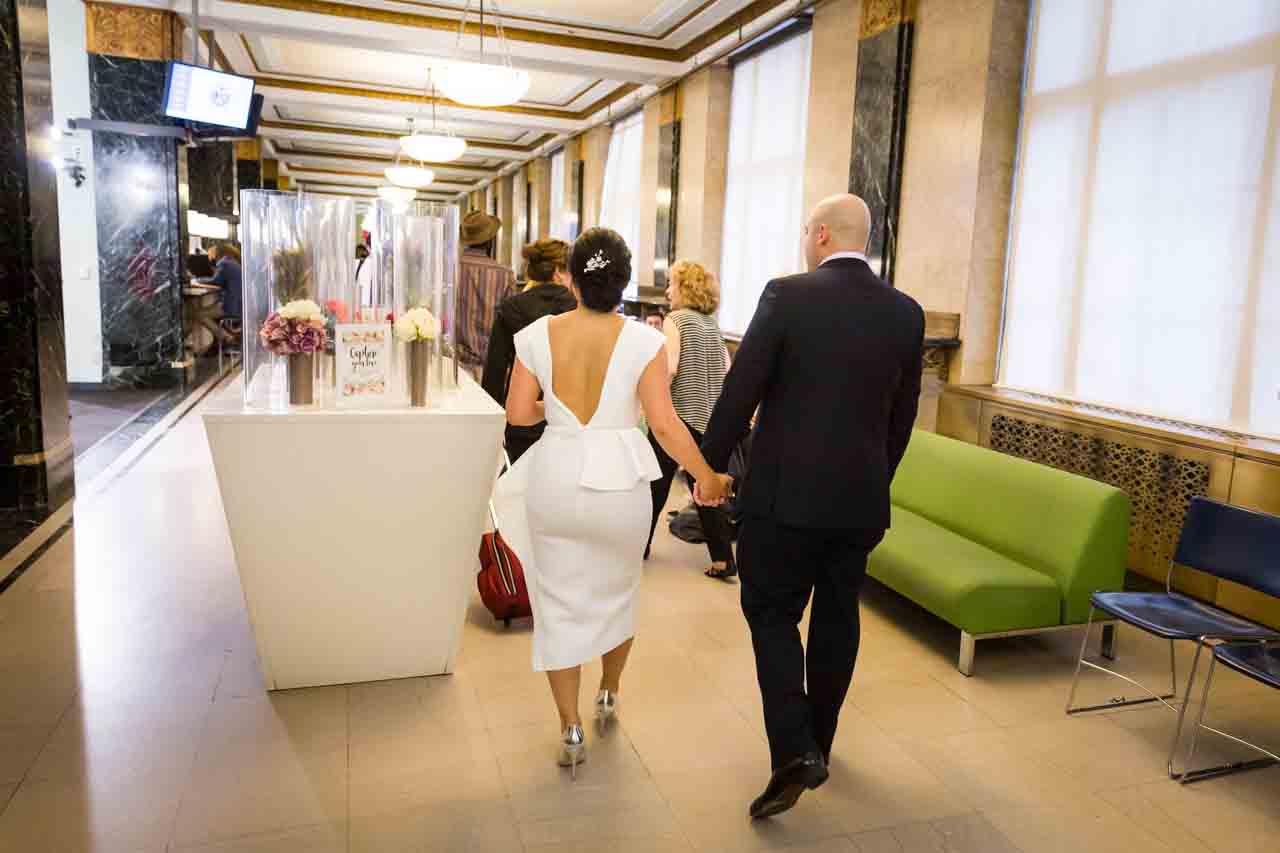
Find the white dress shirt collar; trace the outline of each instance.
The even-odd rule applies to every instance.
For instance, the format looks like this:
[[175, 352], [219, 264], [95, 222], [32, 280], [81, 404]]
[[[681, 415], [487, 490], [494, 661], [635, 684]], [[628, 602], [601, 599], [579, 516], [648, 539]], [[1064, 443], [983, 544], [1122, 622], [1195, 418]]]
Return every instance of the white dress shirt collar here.
[[853, 259], [860, 260], [864, 262], [869, 262], [867, 257], [863, 252], [849, 251], [837, 252], [829, 256], [820, 263], [819, 266], [825, 265], [827, 263], [839, 259]]

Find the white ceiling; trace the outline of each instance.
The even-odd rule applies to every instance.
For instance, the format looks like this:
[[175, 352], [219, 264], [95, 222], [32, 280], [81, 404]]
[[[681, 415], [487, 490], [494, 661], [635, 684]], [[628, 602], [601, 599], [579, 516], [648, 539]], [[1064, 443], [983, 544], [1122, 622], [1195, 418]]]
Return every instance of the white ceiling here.
[[[343, 185], [363, 197], [385, 158], [396, 154], [396, 136], [408, 130], [408, 118], [420, 113], [416, 97], [424, 91], [428, 65], [451, 59], [478, 61], [478, 38], [469, 34], [459, 43], [453, 26], [441, 26], [442, 19], [457, 19], [464, 3], [457, 0], [200, 0], [200, 29], [213, 34], [219, 67], [257, 79], [266, 101], [262, 134], [274, 154], [308, 180]], [[716, 28], [754, 0], [498, 0], [509, 37], [504, 46], [516, 66], [530, 72], [532, 86], [523, 101], [511, 108], [489, 109], [437, 106], [437, 120], [470, 143], [461, 165], [483, 166], [488, 172], [436, 170], [463, 188], [483, 185], [520, 162], [548, 152], [562, 140], [641, 103], [661, 86], [791, 15], [799, 0], [780, 0], [742, 26]], [[109, 3], [177, 10], [188, 21], [192, 0], [102, 0]], [[491, 36], [485, 40], [485, 60], [499, 47]], [[372, 176], [324, 174], [306, 169], [366, 173]], [[430, 121], [429, 106], [420, 111]]]

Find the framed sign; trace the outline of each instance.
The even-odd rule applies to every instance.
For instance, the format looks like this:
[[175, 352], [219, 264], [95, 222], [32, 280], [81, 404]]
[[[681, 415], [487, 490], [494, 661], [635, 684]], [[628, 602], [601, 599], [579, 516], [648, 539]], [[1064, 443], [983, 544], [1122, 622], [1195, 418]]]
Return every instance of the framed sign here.
[[386, 406], [392, 403], [391, 389], [392, 381], [391, 355], [392, 351], [392, 330], [389, 324], [337, 324], [335, 328], [336, 344], [335, 351], [337, 404], [341, 407], [373, 407]]

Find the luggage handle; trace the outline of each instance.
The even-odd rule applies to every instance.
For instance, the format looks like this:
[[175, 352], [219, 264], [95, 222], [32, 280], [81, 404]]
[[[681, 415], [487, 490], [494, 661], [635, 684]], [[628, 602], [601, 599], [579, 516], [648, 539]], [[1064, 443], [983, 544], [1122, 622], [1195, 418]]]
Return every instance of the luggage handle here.
[[[502, 549], [498, 543], [499, 524], [495, 507], [491, 497], [488, 503], [489, 512], [495, 535], [491, 541], [491, 548], [498, 571], [499, 576], [507, 593], [511, 597], [515, 597], [518, 593], [513, 570]], [[503, 466], [495, 477], [495, 481], [511, 467], [511, 461], [504, 447], [502, 453]]]

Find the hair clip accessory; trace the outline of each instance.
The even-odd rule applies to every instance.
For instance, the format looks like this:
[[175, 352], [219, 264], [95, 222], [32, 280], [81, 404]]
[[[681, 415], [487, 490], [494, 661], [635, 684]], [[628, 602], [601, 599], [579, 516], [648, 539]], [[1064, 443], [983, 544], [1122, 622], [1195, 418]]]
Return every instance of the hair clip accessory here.
[[608, 267], [611, 261], [607, 258], [602, 250], [598, 250], [594, 255], [589, 258], [585, 266], [585, 272], [594, 272]]

